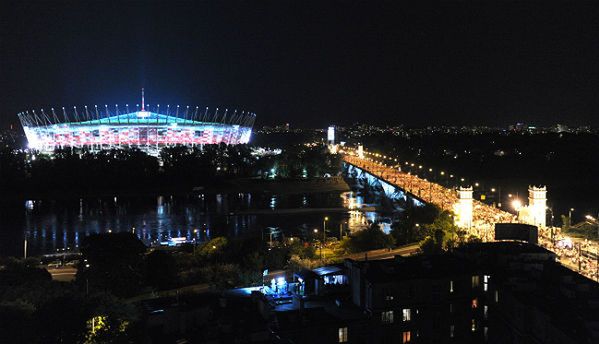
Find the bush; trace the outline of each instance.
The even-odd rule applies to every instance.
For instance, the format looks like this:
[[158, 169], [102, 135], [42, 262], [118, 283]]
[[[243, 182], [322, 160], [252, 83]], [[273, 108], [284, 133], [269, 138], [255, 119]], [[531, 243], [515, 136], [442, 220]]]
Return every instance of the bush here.
[[359, 232], [352, 236], [345, 238], [341, 241], [341, 247], [347, 252], [353, 253], [383, 248], [391, 248], [394, 246], [395, 242], [394, 238], [390, 235], [386, 234], [379, 229], [377, 225], [372, 225], [372, 226]]

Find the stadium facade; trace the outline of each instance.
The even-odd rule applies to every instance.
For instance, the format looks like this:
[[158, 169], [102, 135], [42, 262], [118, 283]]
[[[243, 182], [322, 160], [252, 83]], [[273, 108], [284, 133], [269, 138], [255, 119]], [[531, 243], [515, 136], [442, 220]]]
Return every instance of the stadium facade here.
[[142, 106], [136, 105], [135, 110], [130, 112], [128, 104], [121, 113], [117, 104], [109, 109], [108, 105], [81, 108], [73, 107], [72, 112], [63, 108], [58, 112], [53, 109], [48, 113], [43, 110], [22, 112], [18, 114], [28, 141], [29, 148], [52, 154], [56, 148], [82, 148], [94, 151], [108, 149], [134, 147], [156, 156], [162, 148], [179, 145], [192, 146], [199, 146], [207, 144], [244, 144], [249, 142], [255, 118], [255, 113], [221, 110], [211, 111], [207, 108], [202, 111], [198, 108], [163, 106], [157, 105], [153, 107], [145, 104], [142, 93]]

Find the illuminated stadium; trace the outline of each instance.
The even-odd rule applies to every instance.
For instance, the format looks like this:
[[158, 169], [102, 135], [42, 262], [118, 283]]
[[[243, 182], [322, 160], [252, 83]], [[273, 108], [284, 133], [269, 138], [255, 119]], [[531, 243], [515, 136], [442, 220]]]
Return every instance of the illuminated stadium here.
[[157, 155], [161, 148], [179, 145], [192, 146], [200, 146], [208, 144], [245, 144], [249, 141], [256, 114], [243, 111], [216, 110], [211, 111], [207, 108], [201, 110], [197, 107], [163, 106], [158, 105], [151, 107], [145, 104], [142, 91], [142, 105], [135, 105], [135, 111], [130, 111], [128, 104], [121, 110], [118, 105], [100, 107], [96, 106], [79, 108], [74, 107], [68, 112], [64, 107], [57, 111], [53, 108], [48, 112], [43, 110], [22, 112], [18, 114], [28, 141], [29, 148], [52, 154], [56, 148], [82, 148], [94, 151], [107, 149], [135, 147], [153, 155]]

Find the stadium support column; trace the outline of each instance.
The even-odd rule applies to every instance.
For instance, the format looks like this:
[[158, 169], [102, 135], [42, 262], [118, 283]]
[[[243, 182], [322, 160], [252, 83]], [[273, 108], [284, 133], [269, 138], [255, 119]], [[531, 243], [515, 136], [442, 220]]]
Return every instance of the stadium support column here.
[[454, 209], [457, 216], [456, 219], [456, 225], [462, 228], [470, 229], [472, 227], [473, 215], [473, 187], [460, 187], [458, 190], [458, 203], [454, 205]]
[[546, 195], [547, 191], [546, 186], [529, 186], [528, 190], [529, 194], [529, 205], [528, 207], [530, 219], [531, 224], [542, 228], [546, 227], [546, 216], [547, 202]]

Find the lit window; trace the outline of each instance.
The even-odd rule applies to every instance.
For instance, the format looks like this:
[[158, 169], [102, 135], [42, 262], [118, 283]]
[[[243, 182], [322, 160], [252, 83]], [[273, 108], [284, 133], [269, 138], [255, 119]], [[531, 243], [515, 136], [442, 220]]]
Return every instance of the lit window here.
[[394, 297], [389, 295], [388, 294], [385, 298], [386, 301], [390, 301], [394, 300]]
[[477, 327], [476, 326], [476, 320], [474, 319], [472, 319], [471, 324], [471, 331], [474, 332], [475, 332]]
[[403, 317], [402, 320], [405, 321], [410, 321], [411, 319], [411, 309], [403, 309], [402, 312]]
[[479, 286], [480, 282], [479, 280], [479, 276], [477, 274], [476, 276], [472, 276], [472, 288], [475, 288]]
[[348, 342], [348, 329], [347, 327], [343, 327], [338, 329], [338, 337], [339, 335], [338, 342], [340, 343], [344, 343]]
[[452, 313], [453, 313], [453, 305], [451, 302], [449, 305], [449, 312]]
[[488, 287], [489, 283], [490, 275], [484, 275], [483, 278], [483, 287], [484, 291], [488, 291]]
[[484, 340], [487, 341], [488, 339], [488, 328], [489, 327], [485, 326], [483, 332], [484, 330]]
[[402, 343], [410, 343], [411, 341], [411, 331], [405, 331], [403, 332]]
[[495, 302], [498, 303], [499, 297], [499, 293], [497, 289], [495, 292]]
[[453, 293], [454, 291], [454, 282], [455, 281], [451, 280], [450, 279], [449, 288], [450, 293]]
[[477, 298], [473, 298], [471, 303], [472, 309], [476, 309], [478, 306], [478, 302]]
[[453, 338], [454, 336], [454, 331], [455, 327], [454, 325], [450, 325], [450, 338]]
[[381, 313], [381, 321], [384, 323], [393, 323], [393, 311], [386, 311]]
[[484, 305], [484, 318], [487, 319], [488, 317], [488, 305]]

